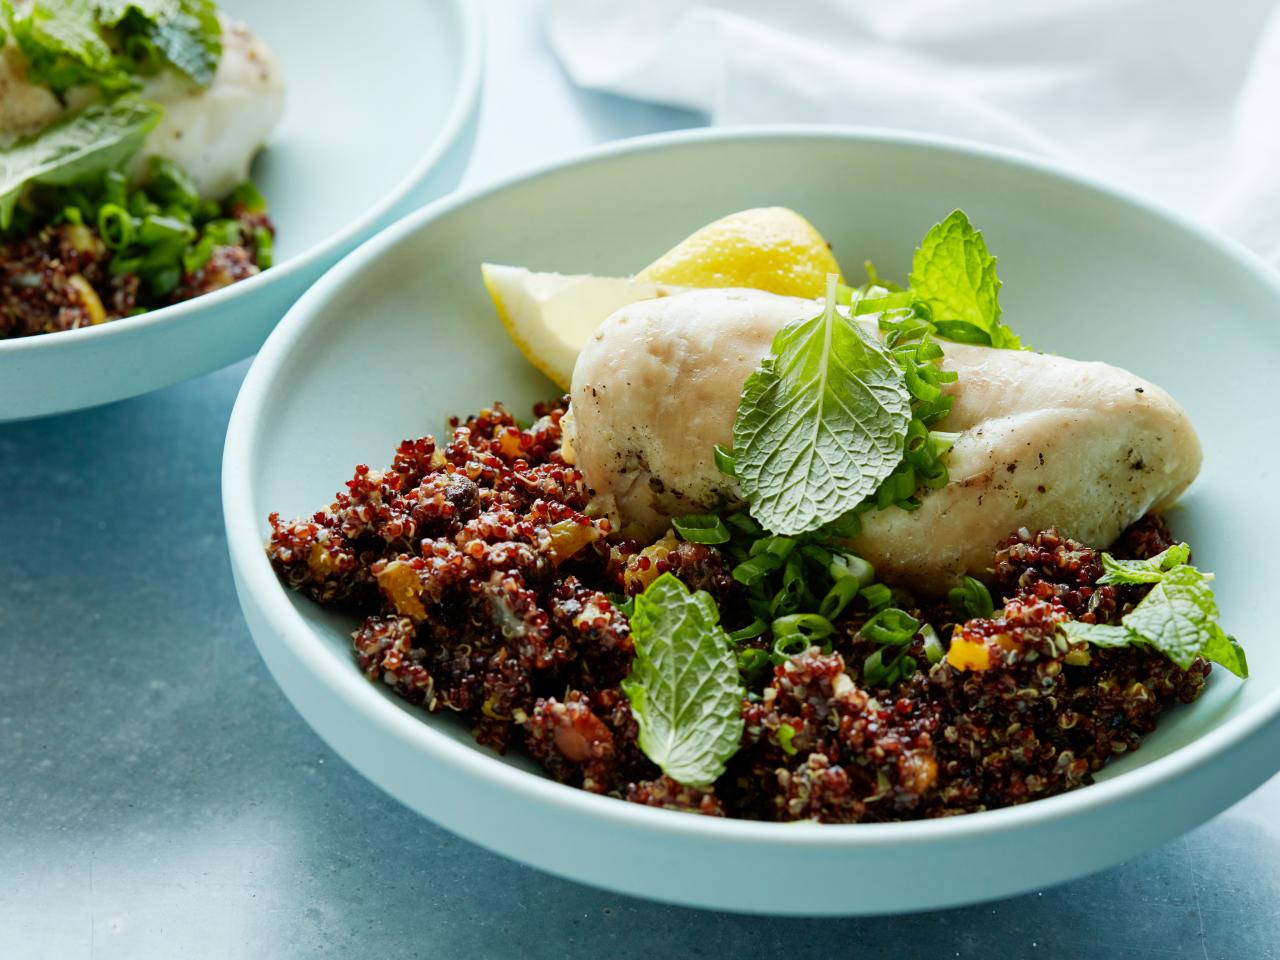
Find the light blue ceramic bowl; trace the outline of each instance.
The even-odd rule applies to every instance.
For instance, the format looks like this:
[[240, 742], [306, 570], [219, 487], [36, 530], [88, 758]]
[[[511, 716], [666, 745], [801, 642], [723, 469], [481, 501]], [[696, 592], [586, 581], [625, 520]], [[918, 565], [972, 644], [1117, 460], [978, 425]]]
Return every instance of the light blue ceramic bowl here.
[[253, 170], [278, 229], [277, 267], [213, 294], [144, 315], [91, 328], [0, 342], [0, 422], [57, 413], [133, 396], [222, 367], [252, 354], [298, 296], [341, 256], [403, 214], [455, 187], [471, 150], [483, 62], [482, 15], [471, 0], [387, 0], [355, 7], [340, 0], [223, 0], [221, 9], [247, 23], [279, 56], [288, 90], [285, 118]]
[[[1107, 867], [1188, 830], [1243, 796], [1280, 768], [1280, 656], [1270, 602], [1271, 532], [1280, 528], [1280, 454], [1259, 430], [1280, 365], [1280, 279], [1246, 250], [1122, 193], [1038, 160], [944, 140], [873, 132], [802, 128], [684, 133], [622, 143], [479, 193], [439, 201], [383, 233], [332, 270], [295, 307], [264, 346], [245, 382], [230, 424], [224, 463], [224, 504], [234, 572], [248, 624], [269, 668], [300, 712], [341, 755], [387, 792], [451, 830], [511, 857], [580, 881], [683, 904], [763, 912], [845, 914], [904, 911], [968, 903], [1037, 888]], [[567, 272], [625, 274], [644, 264], [700, 225], [736, 209], [775, 203], [811, 217], [851, 274], [869, 257], [886, 277], [905, 277], [912, 248], [930, 225], [956, 207], [965, 208], [999, 257], [1006, 319], [1026, 341], [1048, 351], [1120, 364], [1171, 389], [1197, 424], [1206, 454], [1203, 475], [1170, 519], [1213, 572], [1226, 623], [1247, 647], [1254, 675], [1245, 684], [1218, 670], [1198, 703], [1172, 711], [1142, 747], [1105, 770], [1096, 785], [1024, 806], [937, 821], [839, 826], [722, 821], [637, 806], [553, 784], [527, 763], [476, 746], [463, 726], [407, 706], [361, 676], [349, 651], [352, 621], [326, 612], [278, 585], [262, 550], [270, 510], [302, 516], [329, 502], [357, 463], [386, 464], [398, 440], [440, 430], [445, 417], [503, 399], [516, 411], [557, 392], [510, 345], [479, 280], [482, 259]]]

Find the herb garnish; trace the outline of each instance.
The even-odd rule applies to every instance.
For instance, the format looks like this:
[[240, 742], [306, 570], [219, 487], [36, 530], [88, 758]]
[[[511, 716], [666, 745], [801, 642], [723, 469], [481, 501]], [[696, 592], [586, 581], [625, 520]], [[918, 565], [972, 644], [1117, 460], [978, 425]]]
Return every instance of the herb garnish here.
[[1213, 577], [1186, 563], [1190, 551], [1186, 544], [1178, 544], [1149, 560], [1123, 561], [1104, 553], [1102, 559], [1107, 573], [1098, 582], [1129, 585], [1154, 584], [1147, 595], [1116, 625], [1067, 622], [1060, 627], [1070, 639], [1105, 647], [1140, 645], [1153, 647], [1182, 669], [1187, 669], [1198, 656], [1224, 667], [1241, 678], [1248, 677], [1247, 660], [1242, 647], [1224, 631], [1218, 621], [1219, 613], [1210, 583]]
[[1001, 312], [998, 297], [1001, 283], [996, 274], [996, 259], [989, 254], [983, 235], [974, 229], [963, 211], [956, 210], [928, 232], [914, 256], [910, 282], [911, 295], [928, 306], [937, 335], [954, 341], [1014, 349], [1020, 348], [1020, 341], [1000, 320]]
[[47, 128], [38, 134], [0, 152], [0, 230], [9, 229], [18, 200], [27, 186], [35, 184], [69, 186], [100, 178], [104, 173], [124, 167], [140, 148], [147, 135], [160, 121], [164, 111], [158, 106], [130, 96], [105, 105], [95, 105]]
[[109, 96], [140, 88], [139, 77], [154, 74], [168, 63], [202, 87], [211, 84], [222, 54], [222, 31], [214, 0], [36, 0], [19, 6], [11, 0], [0, 0], [3, 22], [28, 61], [30, 79], [61, 93], [75, 86], [93, 85]]
[[630, 623], [636, 653], [630, 676], [621, 683], [639, 727], [638, 743], [644, 753], [672, 779], [691, 786], [708, 786], [724, 772], [726, 761], [738, 750], [743, 730], [741, 703], [745, 693], [739, 678], [737, 659], [728, 637], [719, 625], [719, 613], [712, 597], [703, 591], [691, 593], [672, 573], [663, 573], [636, 600]]
[[805, 533], [837, 519], [870, 496], [901, 462], [910, 418], [910, 395], [901, 370], [887, 351], [856, 322], [836, 310], [834, 278], [830, 279], [825, 311], [812, 319], [784, 326], [775, 336], [770, 353], [746, 381], [733, 430], [735, 473], [752, 515], [770, 531], [786, 535]]

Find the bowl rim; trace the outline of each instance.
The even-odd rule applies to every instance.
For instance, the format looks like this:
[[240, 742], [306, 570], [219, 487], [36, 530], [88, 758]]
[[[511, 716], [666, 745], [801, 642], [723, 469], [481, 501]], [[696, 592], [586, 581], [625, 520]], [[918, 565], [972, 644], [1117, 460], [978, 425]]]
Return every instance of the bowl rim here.
[[278, 265], [240, 282], [206, 294], [143, 314], [89, 327], [0, 340], [0, 364], [13, 355], [42, 350], [52, 350], [67, 342], [83, 343], [115, 336], [133, 336], [152, 326], [189, 317], [196, 312], [248, 296], [261, 289], [285, 281], [319, 261], [335, 256], [395, 209], [427, 177], [459, 137], [478, 104], [483, 78], [485, 55], [485, 22], [479, 5], [468, 0], [442, 0], [449, 4], [461, 28], [461, 58], [457, 90], [438, 134], [397, 184], [372, 206], [336, 232]]
[[[1170, 783], [1280, 718], [1280, 686], [1233, 718], [1164, 756], [1089, 787], [1015, 806], [932, 820], [853, 824], [781, 823], [682, 815], [587, 792], [518, 768], [435, 729], [426, 716], [405, 709], [365, 677], [352, 663], [312, 653], [318, 641], [273, 573], [263, 548], [262, 518], [254, 516], [253, 476], [262, 409], [281, 367], [328, 304], [394, 248], [434, 222], [469, 205], [546, 178], [628, 155], [681, 149], [709, 143], [815, 139], [890, 145], [964, 156], [1049, 177], [1102, 196], [1201, 242], [1246, 270], [1280, 300], [1280, 274], [1238, 242], [1128, 190], [1046, 158], [958, 138], [869, 127], [800, 124], [766, 126], [695, 128], [614, 141], [438, 200], [409, 215], [364, 243], [327, 272], [295, 305], [273, 331], [247, 373], [230, 418], [223, 458], [223, 502], [229, 550], [242, 604], [253, 603], [278, 641], [311, 670], [334, 698], [410, 750], [429, 755], [442, 764], [460, 766], [474, 779], [587, 819], [679, 837], [755, 843], [773, 848], [830, 846], [879, 848], [971, 839], [1088, 814]], [[254, 633], [256, 646], [268, 642]]]

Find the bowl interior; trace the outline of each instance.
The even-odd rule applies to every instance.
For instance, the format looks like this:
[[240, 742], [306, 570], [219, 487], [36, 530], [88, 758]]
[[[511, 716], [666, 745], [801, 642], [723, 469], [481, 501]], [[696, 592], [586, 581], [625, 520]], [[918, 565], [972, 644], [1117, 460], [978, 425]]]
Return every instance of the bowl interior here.
[[[557, 391], [518, 354], [502, 331], [480, 281], [479, 263], [488, 260], [561, 271], [624, 274], [636, 270], [701, 224], [738, 208], [779, 203], [804, 213], [827, 236], [850, 278], [871, 258], [883, 276], [905, 279], [913, 247], [929, 226], [958, 206], [966, 210], [999, 258], [1006, 320], [1036, 349], [1122, 365], [1166, 387], [1190, 411], [1205, 447], [1201, 479], [1170, 517], [1176, 532], [1193, 543], [1198, 564], [1213, 571], [1226, 624], [1248, 649], [1254, 677], [1245, 684], [1218, 670], [1197, 705], [1173, 711], [1141, 750], [1107, 768], [1108, 779], [1165, 756], [1280, 689], [1280, 654], [1271, 640], [1259, 580], [1267, 566], [1266, 532], [1280, 523], [1277, 499], [1250, 495], [1277, 475], [1278, 454], [1259, 432], [1250, 411], [1264, 411], [1280, 357], [1276, 284], [1233, 252], [1146, 208], [1046, 172], [941, 146], [887, 140], [799, 134], [703, 140], [613, 154], [516, 183], [461, 204], [445, 202], [434, 217], [420, 218], [359, 254], [359, 270], [340, 269], [277, 331], [291, 342], [275, 368], [253, 425], [251, 495], [228, 516], [233, 527], [246, 509], [264, 533], [268, 511], [303, 516], [328, 503], [358, 462], [384, 466], [400, 439], [442, 431], [445, 419], [502, 399], [517, 414]], [[314, 656], [350, 665], [350, 620], [328, 614], [295, 596], [293, 604], [313, 637]], [[432, 718], [435, 730], [469, 745], [464, 727]], [[247, 576], [271, 577], [264, 559]], [[389, 696], [371, 684], [367, 696]]]
[[228, 15], [243, 21], [271, 47], [279, 58], [287, 87], [286, 112], [269, 145], [256, 162], [252, 175], [265, 195], [278, 230], [277, 256], [280, 263], [318, 246], [370, 214], [413, 176], [436, 140], [461, 89], [465, 51], [459, 5], [451, 0], [399, 0], [361, 5], [357, 10], [338, 0], [263, 3], [252, 0], [225, 0], [219, 5]]

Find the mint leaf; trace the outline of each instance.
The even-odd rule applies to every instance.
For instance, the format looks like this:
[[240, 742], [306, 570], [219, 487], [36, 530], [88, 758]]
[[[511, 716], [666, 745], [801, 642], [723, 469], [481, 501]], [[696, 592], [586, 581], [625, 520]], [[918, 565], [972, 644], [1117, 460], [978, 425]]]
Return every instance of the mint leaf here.
[[1070, 640], [1077, 642], [1083, 641], [1095, 646], [1106, 647], [1122, 647], [1134, 645], [1142, 639], [1132, 631], [1121, 625], [1083, 623], [1078, 621], [1067, 621], [1059, 625], [1061, 630]]
[[774, 534], [793, 535], [812, 531], [843, 516], [872, 494], [902, 461], [906, 431], [912, 418], [911, 395], [901, 370], [879, 343], [836, 309], [834, 289], [829, 289], [825, 312], [810, 320], [789, 323], [775, 335], [770, 352], [745, 382], [733, 430], [733, 454], [739, 485], [754, 518]]
[[974, 229], [963, 211], [957, 210], [930, 230], [915, 253], [909, 282], [911, 293], [930, 307], [938, 335], [954, 341], [1014, 349], [1021, 348], [1020, 340], [1000, 321], [999, 291], [1001, 284], [996, 274], [996, 260], [989, 253], [981, 232]]
[[1145, 560], [1118, 560], [1104, 552], [1101, 559], [1105, 572], [1098, 582], [1102, 584], [1135, 585], [1149, 583], [1157, 583], [1164, 579], [1168, 571], [1186, 563], [1190, 555], [1190, 548], [1186, 543], [1171, 546], [1156, 556]]
[[12, 222], [14, 209], [24, 190], [31, 184], [73, 185], [99, 176], [107, 171], [122, 168], [140, 148], [147, 135], [161, 119], [164, 111], [157, 105], [127, 96], [110, 104], [92, 106], [0, 152], [0, 230], [8, 229]]
[[79, 84], [94, 84], [110, 96], [138, 86], [139, 65], [132, 59], [134, 39], [146, 41], [172, 65], [202, 87], [211, 84], [222, 54], [222, 29], [214, 0], [39, 0], [16, 7], [12, 0], [1, 0], [6, 22], [28, 61], [31, 77], [60, 93]]
[[719, 613], [711, 596], [702, 590], [691, 594], [680, 580], [669, 572], [660, 576], [636, 599], [631, 628], [636, 654], [631, 674], [622, 684], [639, 727], [638, 743], [642, 751], [672, 779], [691, 786], [708, 786], [724, 772], [726, 761], [738, 750], [743, 730], [741, 703], [745, 694], [731, 642], [719, 623]]
[[222, 30], [214, 0], [97, 0], [100, 24], [113, 27], [121, 25], [135, 29], [152, 42], [171, 64], [201, 86], [212, 84], [222, 53]]
[[[1149, 570], [1127, 571], [1124, 575], [1154, 575], [1160, 578], [1143, 600], [1122, 619], [1121, 625], [1102, 625], [1067, 622], [1060, 627], [1070, 639], [1105, 647], [1144, 645], [1154, 648], [1182, 669], [1188, 669], [1198, 656], [1221, 665], [1241, 678], [1248, 677], [1247, 659], [1242, 647], [1224, 632], [1218, 620], [1219, 612], [1210, 584], [1211, 576], [1172, 558], [1187, 556], [1187, 546], [1181, 543], [1149, 561], [1111, 561], [1118, 570], [1121, 563], [1152, 564]], [[1113, 580], [1117, 582], [1142, 583], [1150, 580]], [[1159, 569], [1172, 563], [1178, 564], [1166, 569]]]
[[1217, 621], [1218, 611], [1208, 576], [1191, 566], [1182, 565], [1171, 570], [1123, 620], [1124, 626], [1163, 653], [1178, 666], [1186, 669], [1199, 655], [1221, 664], [1241, 676], [1247, 675], [1243, 652], [1222, 630]]
[[156, 17], [156, 24], [152, 37], [157, 47], [175, 67], [202, 87], [212, 84], [223, 51], [221, 26], [213, 0], [181, 0], [173, 4], [176, 10]]
[[98, 83], [105, 89], [120, 90], [129, 84], [128, 76], [113, 63], [113, 51], [103, 36], [98, 22], [96, 4], [91, 0], [39, 0], [16, 8], [10, 0], [4, 0], [3, 10], [9, 30], [28, 61], [28, 75], [32, 81], [47, 85], [59, 93], [82, 83]]

